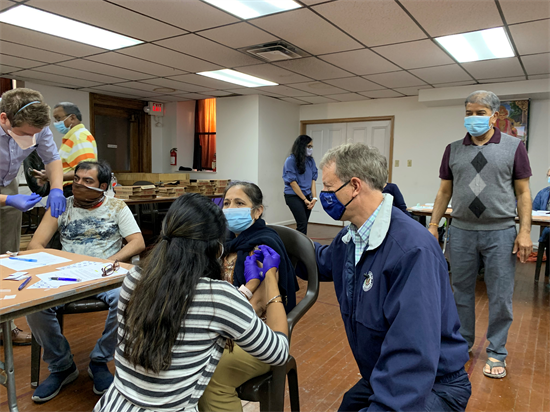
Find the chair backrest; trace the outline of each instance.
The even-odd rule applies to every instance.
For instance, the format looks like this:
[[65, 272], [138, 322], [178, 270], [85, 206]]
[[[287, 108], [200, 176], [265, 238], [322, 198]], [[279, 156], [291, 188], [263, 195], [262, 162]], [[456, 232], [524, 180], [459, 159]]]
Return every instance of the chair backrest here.
[[284, 244], [287, 252], [295, 268], [300, 261], [307, 270], [307, 278], [308, 284], [305, 296], [287, 316], [289, 331], [288, 338], [290, 339], [293, 328], [304, 315], [313, 305], [317, 299], [319, 292], [319, 281], [314, 244], [308, 237], [294, 229], [285, 226], [275, 225], [267, 225], [278, 233]]

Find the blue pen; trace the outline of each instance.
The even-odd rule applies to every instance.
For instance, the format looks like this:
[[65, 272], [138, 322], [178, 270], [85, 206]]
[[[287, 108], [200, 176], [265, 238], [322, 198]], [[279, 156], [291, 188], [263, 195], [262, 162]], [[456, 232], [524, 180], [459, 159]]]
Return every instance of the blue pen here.
[[65, 281], [69, 281], [80, 282], [80, 279], [74, 278], [56, 277], [51, 277], [50, 280]]
[[9, 257], [9, 259], [22, 261], [29, 262], [37, 262], [37, 260], [35, 259], [27, 259], [15, 257]]
[[31, 278], [31, 276], [29, 276], [18, 288], [19, 292], [20, 291], [30, 282]]

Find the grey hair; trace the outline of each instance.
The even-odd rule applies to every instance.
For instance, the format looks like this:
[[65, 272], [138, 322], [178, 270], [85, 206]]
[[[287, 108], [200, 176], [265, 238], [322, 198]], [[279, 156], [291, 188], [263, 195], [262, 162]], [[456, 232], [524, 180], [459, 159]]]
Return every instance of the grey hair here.
[[490, 108], [493, 114], [499, 110], [500, 104], [500, 99], [494, 93], [490, 91], [479, 90], [472, 93], [466, 98], [465, 103], [466, 107], [469, 103], [476, 104], [480, 104], [489, 108]]
[[62, 107], [66, 115], [69, 115], [74, 114], [79, 121], [82, 121], [82, 115], [78, 107], [78, 106], [73, 103], [69, 102], [60, 102], [54, 106], [54, 109], [58, 107]]
[[371, 189], [382, 191], [387, 181], [388, 170], [386, 157], [381, 155], [377, 148], [371, 147], [361, 143], [354, 143], [352, 144], [344, 144], [330, 149], [323, 157], [320, 164], [321, 169], [333, 163], [336, 165], [336, 176], [343, 182], [349, 181], [352, 177], [356, 177], [368, 184]]

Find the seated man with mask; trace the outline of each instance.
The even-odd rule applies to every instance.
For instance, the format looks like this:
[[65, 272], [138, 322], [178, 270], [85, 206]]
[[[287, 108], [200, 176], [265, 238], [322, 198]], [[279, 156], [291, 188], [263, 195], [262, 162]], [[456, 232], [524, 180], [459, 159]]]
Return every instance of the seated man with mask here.
[[[68, 198], [66, 211], [57, 219], [52, 217], [48, 210], [28, 247], [29, 250], [44, 248], [56, 231], [60, 232], [62, 248], [64, 251], [111, 260], [127, 261], [144, 250], [145, 246], [142, 234], [130, 210], [122, 200], [105, 196], [105, 191], [108, 187], [111, 175], [111, 169], [105, 162], [83, 162], [76, 166], [73, 187], [73, 196]], [[55, 397], [63, 386], [77, 379], [78, 371], [73, 359], [68, 341], [62, 334], [56, 316], [57, 307], [38, 312], [27, 316], [27, 321], [35, 338], [44, 350], [43, 360], [48, 363], [51, 374], [45, 381], [38, 386], [31, 398], [36, 402], [46, 402]], [[91, 361], [87, 372], [93, 380], [93, 390], [95, 394], [102, 395], [114, 380], [106, 364], [112, 360], [117, 342], [117, 310], [120, 287], [94, 296], [110, 306], [103, 333], [90, 355]], [[122, 239], [127, 240], [127, 245], [122, 247]]]

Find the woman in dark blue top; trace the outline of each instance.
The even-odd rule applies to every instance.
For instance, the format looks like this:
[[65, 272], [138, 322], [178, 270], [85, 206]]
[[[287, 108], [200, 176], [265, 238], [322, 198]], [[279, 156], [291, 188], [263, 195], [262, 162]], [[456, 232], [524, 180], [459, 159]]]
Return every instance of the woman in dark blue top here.
[[297, 223], [297, 230], [307, 235], [307, 226], [311, 211], [317, 201], [316, 192], [316, 182], [318, 175], [318, 171], [313, 156], [313, 143], [311, 137], [304, 135], [299, 135], [292, 146], [291, 155], [286, 159], [283, 170], [283, 178], [285, 185], [284, 193], [285, 201], [292, 213]]

